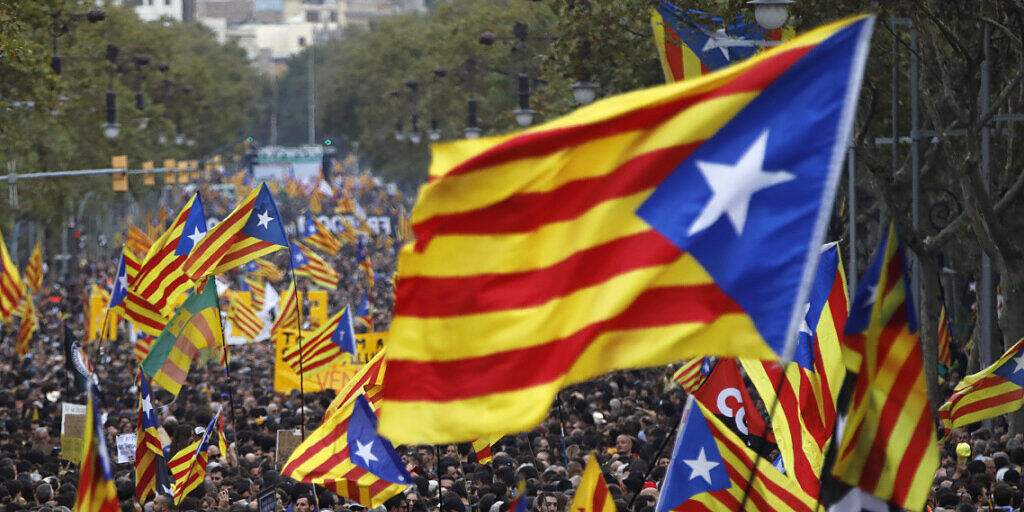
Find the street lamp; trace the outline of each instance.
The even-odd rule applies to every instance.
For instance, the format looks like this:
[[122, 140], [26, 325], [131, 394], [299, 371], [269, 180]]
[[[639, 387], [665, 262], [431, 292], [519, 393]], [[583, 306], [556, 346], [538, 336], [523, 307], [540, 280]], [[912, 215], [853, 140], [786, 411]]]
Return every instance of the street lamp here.
[[747, 5], [753, 6], [755, 18], [759, 26], [767, 30], [774, 30], [780, 28], [785, 24], [789, 17], [788, 6], [794, 3], [794, 0], [748, 0]]
[[394, 133], [394, 137], [396, 141], [403, 141], [405, 137], [402, 126], [402, 122], [397, 122]]
[[427, 132], [428, 138], [431, 141], [436, 141], [440, 140], [441, 136], [441, 131], [438, 126], [438, 123], [436, 119], [431, 119], [430, 123], [431, 127]]
[[587, 105], [593, 102], [596, 98], [596, 91], [599, 85], [584, 79], [576, 82], [571, 86], [574, 99], [581, 105]]
[[536, 113], [534, 110], [529, 109], [529, 95], [530, 97], [529, 81], [530, 77], [526, 74], [518, 74], [518, 86], [519, 108], [514, 113], [515, 119], [517, 124], [522, 127], [527, 127], [532, 124], [533, 118]]
[[421, 141], [421, 135], [418, 130], [418, 114], [413, 114], [412, 119], [411, 131], [409, 135], [410, 142], [414, 144], [419, 144]]
[[469, 99], [467, 105], [468, 114], [467, 117], [467, 127], [463, 130], [467, 139], [478, 139], [483, 131], [478, 127], [477, 110], [477, 99]]
[[116, 122], [116, 93], [113, 91], [106, 91], [106, 122], [102, 125], [104, 136], [109, 139], [114, 139], [118, 137], [120, 132], [120, 124]]

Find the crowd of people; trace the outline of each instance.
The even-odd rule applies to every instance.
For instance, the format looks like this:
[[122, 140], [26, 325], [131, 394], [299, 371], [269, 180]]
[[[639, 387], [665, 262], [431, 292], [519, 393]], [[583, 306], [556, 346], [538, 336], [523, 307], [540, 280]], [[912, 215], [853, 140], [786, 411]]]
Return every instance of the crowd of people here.
[[[596, 455], [618, 511], [652, 512], [669, 462], [672, 434], [687, 396], [672, 379], [673, 367], [613, 373], [562, 391], [547, 420], [529, 432], [507, 435], [492, 445], [493, 462], [481, 465], [471, 444], [397, 446], [415, 484], [383, 505], [386, 512], [506, 512], [520, 492], [535, 512], [562, 512], [568, 510], [588, 457]], [[158, 512], [179, 511], [256, 512], [259, 493], [274, 488], [279, 511], [308, 512], [315, 510], [357, 512], [366, 508], [320, 487], [294, 481], [278, 473], [285, 461], [277, 458], [277, 431], [303, 427], [308, 433], [318, 425], [335, 391], [281, 393], [273, 390], [274, 347], [267, 341], [232, 347], [228, 372], [214, 360], [195, 362], [178, 397], [161, 390], [154, 397], [162, 430], [174, 453], [202, 436], [204, 427], [222, 407], [225, 415], [227, 454], [212, 443], [205, 481], [177, 505], [166, 495], [140, 502], [135, 499], [134, 468], [129, 462], [115, 465], [116, 488], [123, 512]], [[68, 276], [47, 275], [43, 289], [35, 298], [41, 321], [28, 356], [18, 359], [14, 350], [15, 329], [4, 329], [0, 366], [0, 512], [70, 512], [74, 504], [79, 476], [77, 464], [64, 460], [61, 449], [61, 402], [84, 403], [84, 395], [75, 392], [65, 369], [64, 326], [69, 325], [74, 335], [84, 340], [84, 290], [95, 283], [111, 288], [118, 253], [113, 247], [107, 260], [85, 262]], [[941, 444], [942, 462], [928, 503], [936, 511], [1016, 510], [1021, 508], [1024, 436], [1007, 434], [1006, 425], [997, 423], [993, 428], [957, 429]], [[86, 347], [100, 384], [104, 433], [110, 447], [117, 434], [135, 433], [139, 395], [136, 378], [138, 364], [123, 325], [117, 340], [96, 341]], [[397, 248], [394, 237], [370, 237], [365, 244], [377, 276], [372, 296], [375, 331], [386, 331], [394, 295], [389, 278], [395, 270]], [[329, 302], [335, 307], [358, 302], [368, 282], [359, 269], [356, 246], [348, 244], [328, 259], [343, 275]], [[356, 199], [383, 212], [406, 209], [408, 200], [367, 190], [355, 190]], [[945, 381], [947, 394], [960, 376], [954, 372]], [[284, 252], [271, 258], [286, 269]], [[286, 280], [273, 285], [283, 291]], [[311, 284], [301, 279], [300, 289]]]

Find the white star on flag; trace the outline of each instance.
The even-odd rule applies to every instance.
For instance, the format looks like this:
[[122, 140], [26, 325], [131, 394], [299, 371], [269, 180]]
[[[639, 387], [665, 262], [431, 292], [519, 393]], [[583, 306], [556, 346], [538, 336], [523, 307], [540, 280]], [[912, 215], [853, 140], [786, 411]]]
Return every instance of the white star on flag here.
[[809, 313], [810, 305], [809, 301], [805, 306], [805, 308], [802, 317], [802, 324], [800, 330], [801, 333], [806, 333], [809, 335], [814, 336], [810, 328], [809, 323], [807, 320], [807, 314]]
[[700, 477], [706, 480], [708, 484], [712, 484], [710, 471], [721, 463], [709, 461], [706, 457], [704, 448], [702, 446], [697, 459], [689, 460], [683, 460], [683, 462], [691, 468], [690, 480]]
[[268, 225], [270, 221], [275, 219], [269, 215], [269, 210], [265, 210], [263, 213], [258, 215], [258, 226], [268, 229]]
[[736, 163], [732, 165], [697, 160], [696, 164], [713, 194], [691, 226], [687, 235], [691, 236], [706, 229], [712, 225], [723, 215], [727, 215], [738, 236], [742, 234], [752, 196], [759, 191], [795, 179], [794, 175], [785, 171], [767, 171], [763, 169], [769, 131], [765, 130], [744, 153]]
[[195, 226], [193, 234], [187, 236], [192, 242], [193, 247], [206, 236], [206, 232], [199, 231], [198, 226]]
[[1021, 355], [1013, 359], [1016, 365], [1013, 373], [1016, 373], [1024, 369], [1024, 352]]
[[372, 462], [375, 462], [379, 460], [372, 452], [372, 447], [374, 443], [372, 440], [366, 444], [361, 443], [359, 440], [355, 440], [358, 448], [355, 455], [363, 459], [364, 463], [368, 465]]

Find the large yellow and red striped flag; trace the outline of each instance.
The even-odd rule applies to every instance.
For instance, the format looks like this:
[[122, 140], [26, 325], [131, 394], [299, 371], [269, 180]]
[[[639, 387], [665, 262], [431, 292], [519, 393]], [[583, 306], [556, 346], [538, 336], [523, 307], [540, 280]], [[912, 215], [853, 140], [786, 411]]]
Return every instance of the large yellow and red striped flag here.
[[570, 510], [574, 512], [616, 512], [616, 506], [613, 498], [608, 488], [596, 458], [596, 454], [591, 453], [588, 459], [586, 467], [576, 490]]
[[182, 266], [185, 273], [192, 281], [198, 284], [204, 283], [208, 276], [220, 273], [289, 246], [282, 219], [272, 196], [264, 183], [236, 205], [233, 211], [201, 240], [196, 245]]
[[120, 512], [120, 507], [114, 481], [113, 465], [108, 452], [98, 412], [95, 407], [92, 387], [90, 385], [87, 402], [87, 407], [83, 437], [84, 446], [76, 499], [73, 512]]
[[422, 188], [411, 219], [418, 242], [401, 250], [393, 322], [382, 432], [395, 442], [452, 442], [508, 431], [525, 431], [542, 421], [558, 389], [616, 369], [652, 366], [708, 355], [770, 359], [789, 356], [795, 345], [837, 183], [872, 26], [872, 18], [858, 17], [828, 25], [712, 75], [608, 98], [552, 122], [510, 135], [434, 145], [429, 183]]
[[25, 271], [24, 278], [25, 285], [34, 293], [38, 292], [42, 286], [43, 271], [42, 264], [41, 243], [37, 241], [34, 248]]
[[939, 454], [936, 448], [936, 432], [924, 377], [922, 353], [903, 250], [896, 233], [894, 224], [890, 224], [855, 296], [844, 332], [843, 343], [863, 347], [861, 362], [835, 465], [831, 473], [839, 480], [905, 509], [920, 510], [924, 507], [934, 473], [939, 464]]
[[185, 382], [192, 360], [196, 358], [200, 350], [208, 347], [220, 349], [224, 344], [216, 287], [207, 287], [202, 292], [194, 293], [185, 300], [165, 329], [154, 343], [141, 365], [147, 375], [151, 375], [153, 381], [175, 396], [179, 393], [181, 387]]
[[21, 279], [21, 275], [9, 254], [1, 230], [0, 233], [0, 323], [8, 323], [26, 293], [24, 284]]
[[939, 409], [939, 415], [947, 432], [955, 428], [1018, 410], [1024, 403], [1024, 338], [1015, 344], [994, 363], [980, 372], [966, 376], [955, 388], [953, 394]]
[[839, 340], [848, 315], [847, 292], [841, 257], [837, 244], [833, 243], [823, 247], [806, 312], [805, 321], [798, 336], [798, 345], [793, 362], [781, 367], [777, 362], [742, 359], [742, 364], [764, 403], [778, 402], [778, 412], [772, 415], [772, 426], [787, 474], [794, 478], [806, 494], [816, 498], [820, 489], [820, 478], [827, 446], [832, 437], [837, 416], [837, 399], [846, 373]]
[[952, 363], [952, 335], [949, 328], [949, 321], [946, 315], [946, 309], [944, 305], [940, 310], [938, 330], [938, 362], [949, 368]]

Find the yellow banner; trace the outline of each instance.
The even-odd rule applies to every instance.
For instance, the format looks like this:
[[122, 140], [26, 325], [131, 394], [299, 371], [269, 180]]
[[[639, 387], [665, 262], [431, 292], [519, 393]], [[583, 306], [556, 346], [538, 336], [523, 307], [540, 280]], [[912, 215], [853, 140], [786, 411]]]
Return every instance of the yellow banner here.
[[[335, 365], [314, 376], [305, 378], [302, 383], [302, 388], [306, 393], [329, 389], [339, 390], [360, 368], [362, 364], [370, 360], [384, 345], [387, 333], [380, 333], [356, 334], [357, 347], [356, 362], [346, 361]], [[288, 393], [293, 389], [300, 390], [300, 380], [298, 375], [283, 359], [284, 351], [297, 344], [294, 330], [283, 330], [275, 340], [275, 365], [274, 388], [276, 392]], [[304, 337], [309, 334], [304, 332]]]

